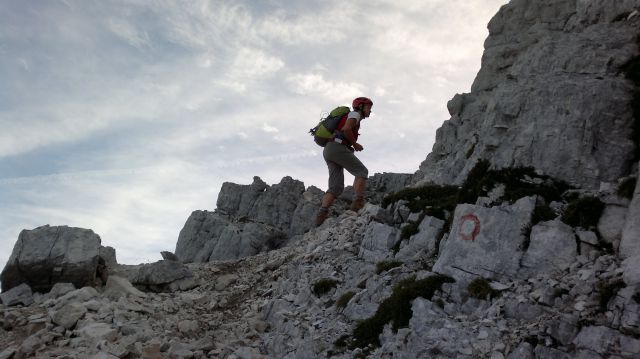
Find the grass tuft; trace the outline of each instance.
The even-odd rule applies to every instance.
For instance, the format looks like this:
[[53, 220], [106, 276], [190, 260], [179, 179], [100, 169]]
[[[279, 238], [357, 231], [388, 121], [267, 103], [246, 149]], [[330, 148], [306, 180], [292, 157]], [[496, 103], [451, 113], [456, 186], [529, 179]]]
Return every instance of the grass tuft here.
[[596, 228], [599, 219], [605, 207], [604, 203], [595, 197], [588, 196], [572, 200], [568, 205], [562, 216], [562, 221], [574, 227], [581, 227], [585, 229], [591, 229]]
[[381, 261], [376, 264], [376, 274], [380, 274], [381, 273], [400, 266], [404, 263], [403, 262], [397, 261]]
[[617, 195], [624, 198], [631, 199], [632, 199], [635, 189], [637, 183], [637, 179], [632, 177], [629, 177], [622, 181], [617, 190]]
[[470, 297], [477, 298], [475, 299], [485, 300], [493, 298], [499, 293], [493, 289], [488, 281], [484, 278], [477, 278], [471, 281], [467, 287], [468, 292]]
[[312, 291], [315, 295], [319, 297], [329, 292], [334, 288], [336, 287], [338, 282], [336, 280], [328, 279], [321, 279], [313, 285], [312, 290]]
[[387, 323], [392, 323], [392, 328], [395, 333], [399, 328], [407, 326], [412, 315], [411, 302], [418, 297], [423, 297], [430, 300], [433, 296], [435, 292], [441, 288], [442, 284], [453, 282], [453, 278], [437, 275], [418, 280], [413, 277], [404, 280], [395, 285], [392, 294], [380, 304], [374, 316], [360, 322], [356, 326], [353, 332], [352, 348], [364, 348], [369, 346], [380, 347], [379, 336]]
[[611, 299], [613, 299], [617, 294], [619, 290], [626, 287], [626, 285], [622, 279], [617, 279], [610, 282], [606, 280], [600, 280], [597, 284], [599, 304], [601, 312], [605, 312]]
[[350, 291], [348, 292], [343, 294], [337, 301], [335, 305], [339, 308], [346, 308], [347, 305], [350, 300], [354, 297], [355, 293], [355, 292]]

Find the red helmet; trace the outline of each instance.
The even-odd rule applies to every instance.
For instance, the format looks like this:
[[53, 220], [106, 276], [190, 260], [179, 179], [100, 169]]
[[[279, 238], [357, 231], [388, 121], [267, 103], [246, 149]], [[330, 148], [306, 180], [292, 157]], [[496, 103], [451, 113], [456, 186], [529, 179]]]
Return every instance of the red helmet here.
[[355, 99], [354, 98], [352, 105], [353, 109], [356, 110], [360, 109], [360, 106], [363, 105], [371, 105], [372, 107], [373, 103], [372, 100], [366, 97], [359, 97]]

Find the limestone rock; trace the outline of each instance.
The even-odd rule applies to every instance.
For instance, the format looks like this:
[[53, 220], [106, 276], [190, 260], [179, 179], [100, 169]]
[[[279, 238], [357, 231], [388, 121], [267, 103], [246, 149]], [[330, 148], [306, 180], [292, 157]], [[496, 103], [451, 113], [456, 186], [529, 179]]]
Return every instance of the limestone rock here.
[[636, 255], [628, 258], [624, 260], [622, 266], [624, 272], [623, 279], [624, 277], [624, 282], [630, 285], [640, 284], [640, 255]]
[[523, 254], [522, 246], [525, 241], [522, 230], [529, 225], [532, 212], [536, 201], [535, 197], [528, 197], [519, 200], [511, 206], [496, 207], [488, 208], [467, 204], [457, 205], [455, 212], [452, 227], [447, 240], [441, 247], [441, 252], [433, 268], [435, 272], [449, 275], [457, 279], [471, 279], [477, 276], [494, 279], [516, 277], [520, 260]]
[[633, 85], [619, 73], [624, 64], [640, 54], [637, 44], [637, 21], [605, 21], [625, 15], [638, 8], [637, 0], [607, 2], [588, 0], [581, 1], [547, 0], [532, 2], [517, 0], [504, 5], [491, 21], [480, 70], [469, 93], [455, 96], [448, 106], [452, 117], [437, 130], [435, 144], [413, 179], [413, 183], [461, 184], [478, 159], [488, 159], [494, 168], [531, 166], [551, 176], [596, 190], [601, 182], [613, 182], [626, 175], [632, 159], [634, 145], [630, 138], [633, 119], [632, 103]]
[[154, 263], [131, 266], [121, 265], [116, 273], [124, 276], [135, 286], [143, 289], [157, 292], [183, 290], [191, 288], [197, 284], [193, 282], [193, 274], [190, 269], [183, 264], [175, 261], [160, 260]]
[[61, 306], [69, 303], [76, 302], [85, 302], [89, 300], [98, 296], [99, 295], [96, 289], [92, 287], [84, 287], [79, 289], [71, 291], [63, 295], [56, 300], [56, 306], [60, 307]]
[[622, 357], [628, 358], [637, 357], [640, 353], [640, 340], [622, 334], [612, 329], [602, 326], [590, 326], [583, 328], [573, 342], [577, 348], [590, 350], [599, 354], [611, 353], [622, 354]]
[[137, 289], [125, 278], [114, 275], [112, 275], [108, 278], [103, 295], [110, 298], [118, 298], [122, 296], [130, 295], [143, 298], [147, 296], [146, 294]]
[[539, 223], [532, 227], [529, 246], [522, 260], [522, 267], [520, 274], [525, 277], [541, 273], [549, 273], [555, 271], [560, 271], [566, 269], [575, 261], [577, 254], [577, 248], [575, 240], [575, 236], [571, 227], [558, 220]]
[[30, 306], [33, 302], [33, 294], [30, 287], [27, 284], [23, 283], [1, 294], [0, 295], [0, 301], [3, 305], [7, 306], [11, 306], [21, 304], [25, 306]]
[[395, 256], [396, 259], [405, 261], [409, 260], [413, 260], [421, 256], [426, 254], [428, 255], [437, 252], [436, 243], [445, 223], [444, 221], [434, 217], [429, 216], [425, 216], [418, 228], [419, 232], [413, 235], [406, 241], [401, 242], [400, 248], [398, 252]]
[[313, 219], [318, 208], [323, 192], [315, 187], [309, 187], [305, 192], [304, 183], [285, 176], [279, 184], [269, 186], [256, 176], [252, 185], [224, 184], [218, 197], [218, 209], [214, 212], [194, 211], [189, 218], [180, 232], [175, 252], [176, 256], [184, 262], [205, 262], [218, 259], [235, 259], [278, 248], [283, 245], [292, 237], [304, 233], [314, 226]]
[[115, 341], [118, 336], [118, 332], [108, 324], [104, 323], [88, 323], [82, 327], [77, 330], [78, 334], [97, 342], [104, 340], [111, 342]]
[[179, 259], [174, 253], [167, 251], [162, 251], [161, 254], [162, 258], [165, 260], [179, 261]]
[[67, 329], [72, 329], [76, 324], [87, 312], [87, 310], [85, 306], [76, 302], [72, 302], [55, 311], [51, 314], [51, 318], [52, 322], [63, 327]]
[[628, 209], [627, 207], [614, 204], [607, 204], [599, 220], [597, 227], [603, 241], [612, 244], [614, 248], [618, 248], [620, 243]]
[[373, 263], [392, 258], [393, 254], [391, 250], [399, 239], [399, 233], [396, 228], [377, 222], [371, 222], [368, 226], [365, 233], [364, 238], [359, 251], [359, 256], [365, 260]]
[[71, 282], [77, 287], [94, 284], [99, 259], [100, 237], [91, 230], [64, 226], [52, 227], [47, 225], [31, 230], [23, 230], [20, 234], [12, 253], [0, 277], [3, 292], [22, 283], [27, 283], [34, 291], [47, 293], [57, 282]]
[[640, 180], [637, 182], [633, 197], [627, 214], [626, 221], [623, 231], [619, 250], [621, 257], [626, 258], [640, 255]]
[[116, 251], [114, 248], [107, 246], [108, 247], [100, 246], [99, 251], [99, 256], [101, 260], [107, 268], [113, 268], [118, 265], [117, 264]]

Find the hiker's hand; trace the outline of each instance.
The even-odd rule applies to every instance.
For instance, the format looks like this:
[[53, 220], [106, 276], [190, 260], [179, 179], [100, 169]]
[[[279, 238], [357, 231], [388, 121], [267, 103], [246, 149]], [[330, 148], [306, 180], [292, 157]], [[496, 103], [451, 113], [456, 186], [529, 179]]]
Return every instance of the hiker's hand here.
[[353, 146], [354, 150], [357, 151], [361, 151], [363, 150], [363, 146], [358, 143], [355, 143]]

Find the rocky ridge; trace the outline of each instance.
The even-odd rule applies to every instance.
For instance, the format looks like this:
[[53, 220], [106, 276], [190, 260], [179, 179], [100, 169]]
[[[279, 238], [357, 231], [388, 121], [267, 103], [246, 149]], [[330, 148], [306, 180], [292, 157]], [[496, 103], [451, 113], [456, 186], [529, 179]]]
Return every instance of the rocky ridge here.
[[[307, 358], [323, 357], [420, 358], [635, 358], [640, 356], [640, 178], [630, 137], [634, 111], [633, 59], [640, 55], [635, 39], [640, 18], [640, 1], [513, 0], [492, 19], [483, 65], [471, 93], [455, 97], [449, 105], [453, 118], [441, 128], [434, 149], [416, 175], [385, 174], [372, 177], [367, 206], [357, 214], [338, 205], [333, 216], [320, 228], [310, 228], [307, 215], [318, 205], [320, 192], [286, 176], [280, 184], [269, 186], [256, 177], [252, 185], [224, 184], [216, 212], [194, 212], [181, 232], [175, 255], [164, 253], [162, 262], [137, 266], [118, 266], [114, 252], [96, 244], [67, 258], [91, 258], [88, 271], [96, 280], [65, 284], [60, 258], [35, 245], [15, 251], [3, 273], [0, 358]], [[47, 232], [68, 232], [56, 246], [65, 248], [87, 230], [64, 227], [43, 227], [21, 234], [16, 249], [41, 233], [44, 242], [51, 240]], [[523, 145], [529, 126], [548, 130], [542, 140]], [[51, 288], [35, 288], [42, 273], [57, 274]], [[527, 95], [515, 96], [514, 113], [500, 94], [523, 93], [526, 83]], [[24, 278], [4, 288], [4, 273], [20, 273]], [[501, 118], [513, 121], [514, 127], [496, 127], [492, 121]], [[535, 97], [545, 98], [552, 113], [543, 112]], [[466, 130], [477, 133], [476, 143], [466, 142]], [[544, 97], [544, 89], [552, 89], [562, 96]], [[586, 100], [584, 95], [595, 89], [600, 96]], [[566, 48], [584, 56], [567, 57]], [[557, 92], [564, 85], [577, 91]], [[491, 129], [508, 135], [495, 137]], [[547, 115], [558, 123], [544, 122]]]

